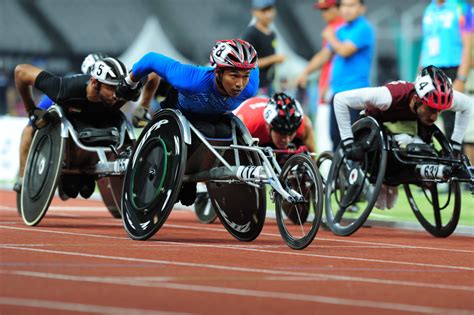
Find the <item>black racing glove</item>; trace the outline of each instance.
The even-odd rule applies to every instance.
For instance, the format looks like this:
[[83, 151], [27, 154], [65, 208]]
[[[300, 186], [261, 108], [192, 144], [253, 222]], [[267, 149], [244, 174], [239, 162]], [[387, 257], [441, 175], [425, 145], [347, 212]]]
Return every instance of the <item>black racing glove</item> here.
[[146, 126], [150, 120], [150, 116], [147, 109], [140, 105], [135, 108], [135, 109], [132, 114], [132, 122], [135, 128], [142, 128]]
[[40, 129], [45, 127], [52, 119], [51, 113], [43, 109], [36, 107], [35, 108], [29, 111], [28, 110], [28, 115], [34, 129]]
[[364, 155], [364, 150], [361, 144], [359, 143], [354, 143], [354, 142], [353, 138], [349, 138], [342, 141], [342, 147], [347, 158], [352, 160], [355, 161], [360, 161], [364, 159], [365, 153]]
[[451, 147], [452, 147], [455, 158], [460, 158], [462, 151], [462, 144], [458, 143], [457, 141], [451, 140], [450, 141]]
[[143, 85], [140, 80], [137, 86], [133, 88], [133, 87], [128, 84], [125, 79], [120, 80], [122, 81], [117, 85], [116, 90], [116, 97], [124, 99], [128, 101], [137, 101], [140, 96]]

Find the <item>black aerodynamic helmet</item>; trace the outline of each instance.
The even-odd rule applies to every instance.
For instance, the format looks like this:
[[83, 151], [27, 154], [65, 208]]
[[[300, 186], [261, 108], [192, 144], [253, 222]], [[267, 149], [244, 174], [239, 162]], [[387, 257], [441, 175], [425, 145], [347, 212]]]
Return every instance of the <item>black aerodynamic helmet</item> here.
[[299, 102], [295, 99], [283, 93], [275, 93], [272, 98], [270, 98], [264, 111], [264, 119], [271, 128], [276, 131], [283, 134], [291, 134], [297, 131], [302, 122], [303, 116], [303, 111]]

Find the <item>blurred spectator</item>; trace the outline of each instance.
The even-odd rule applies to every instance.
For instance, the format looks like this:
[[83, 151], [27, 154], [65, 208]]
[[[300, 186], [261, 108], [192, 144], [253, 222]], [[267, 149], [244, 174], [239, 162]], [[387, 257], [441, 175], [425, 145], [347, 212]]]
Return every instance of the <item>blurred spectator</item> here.
[[[321, 35], [328, 44], [320, 51], [318, 59], [321, 65], [329, 61], [334, 56], [329, 85], [331, 87], [333, 94], [340, 92], [369, 86], [370, 70], [373, 57], [375, 36], [373, 28], [364, 16], [366, 9], [364, 4], [364, 0], [341, 0], [339, 8], [341, 15], [346, 23], [341, 26], [337, 31], [329, 27], [325, 28]], [[330, 133], [334, 149], [339, 145], [340, 139], [333, 104], [334, 95], [330, 103], [331, 107], [330, 122]], [[358, 112], [351, 109], [351, 120], [354, 121], [358, 116]]]
[[[471, 164], [474, 163], [474, 114], [471, 117], [469, 126], [464, 139], [464, 146], [465, 152], [471, 162]], [[468, 79], [465, 86], [465, 93], [470, 96], [474, 103], [474, 40], [471, 40], [471, 65], [469, 74]], [[472, 10], [474, 15], [474, 7], [471, 7], [471, 12]]]
[[[318, 129], [317, 132], [317, 144], [319, 152], [331, 149], [329, 130], [329, 125], [326, 123], [329, 116], [329, 112], [328, 103], [332, 97], [332, 92], [329, 83], [333, 57], [332, 57], [326, 62], [324, 62], [324, 54], [323, 50], [327, 43], [323, 38], [322, 49], [313, 56], [303, 73], [298, 79], [297, 84], [303, 88], [307, 86], [308, 75], [321, 68], [321, 72], [319, 78], [319, 105], [317, 121], [316, 125]], [[337, 0], [319, 0], [314, 4], [314, 8], [319, 9], [323, 18], [327, 24], [326, 28], [330, 28], [335, 31], [344, 23], [344, 19], [340, 15], [337, 4]]]
[[0, 115], [5, 115], [7, 112], [7, 90], [9, 83], [9, 79], [6, 72], [3, 68], [3, 63], [1, 59], [0, 62]]
[[256, 18], [256, 23], [247, 28], [241, 38], [252, 44], [258, 53], [260, 74], [259, 95], [273, 95], [273, 88], [272, 86], [275, 75], [275, 65], [283, 62], [287, 56], [275, 53], [276, 41], [276, 34], [271, 30], [270, 26], [276, 15], [275, 0], [252, 0], [252, 15]]
[[[474, 31], [472, 8], [466, 1], [454, 0], [432, 0], [425, 10], [422, 23], [423, 38], [421, 56], [421, 67], [425, 67], [430, 65], [434, 65], [442, 69], [453, 82], [453, 88], [464, 93], [465, 84], [470, 66], [471, 38]], [[450, 111], [444, 111], [442, 115], [446, 135], [449, 139], [453, 131], [455, 113]]]

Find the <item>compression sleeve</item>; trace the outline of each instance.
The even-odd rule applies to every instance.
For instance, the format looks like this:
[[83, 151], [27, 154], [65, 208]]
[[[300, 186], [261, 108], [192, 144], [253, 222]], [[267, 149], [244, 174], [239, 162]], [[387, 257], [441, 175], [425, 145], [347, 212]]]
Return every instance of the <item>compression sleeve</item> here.
[[342, 140], [349, 138], [353, 138], [353, 134], [351, 128], [351, 121], [349, 109], [350, 108], [358, 110], [366, 109], [368, 107], [375, 107], [385, 112], [390, 106], [392, 102], [392, 97], [388, 88], [383, 86], [381, 87], [363, 88], [337, 93], [334, 98], [334, 110], [340, 134]]
[[462, 143], [465, 133], [469, 124], [470, 118], [472, 114], [472, 108], [474, 105], [473, 99], [466, 95], [458, 91], [454, 90], [453, 100], [453, 104], [450, 110], [455, 111], [456, 113], [453, 133], [451, 137], [452, 140], [457, 142]]
[[206, 72], [202, 67], [191, 65], [183, 64], [173, 59], [158, 53], [151, 52], [143, 56], [138, 62], [134, 64], [132, 70], [133, 76], [140, 79], [152, 72], [156, 73], [161, 77], [168, 82], [178, 90], [194, 90], [194, 87], [200, 84], [203, 79]]
[[40, 90], [50, 98], [54, 101], [57, 101], [61, 90], [62, 78], [55, 75], [51, 73], [46, 71], [40, 72], [35, 81], [35, 87]]

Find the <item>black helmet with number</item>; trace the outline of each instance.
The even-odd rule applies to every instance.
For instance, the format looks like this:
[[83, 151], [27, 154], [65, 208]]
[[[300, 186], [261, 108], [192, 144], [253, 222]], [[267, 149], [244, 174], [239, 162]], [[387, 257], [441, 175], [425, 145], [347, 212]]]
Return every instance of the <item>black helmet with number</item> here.
[[303, 119], [303, 111], [299, 102], [295, 99], [283, 93], [275, 93], [272, 98], [268, 102], [266, 107], [264, 110], [264, 118], [267, 124], [274, 130], [282, 134], [291, 134], [297, 131], [301, 124]]
[[125, 77], [128, 73], [126, 66], [122, 62], [116, 58], [108, 57], [96, 62], [93, 66], [91, 72], [91, 76], [96, 79], [100, 82], [109, 85], [118, 85]]
[[106, 55], [101, 53], [92, 53], [88, 55], [84, 58], [84, 59], [81, 66], [81, 70], [83, 74], [90, 74], [92, 69], [92, 67], [96, 62], [105, 58], [109, 56]]
[[219, 68], [227, 68], [250, 69], [256, 68], [257, 62], [257, 53], [253, 46], [245, 40], [239, 39], [233, 39], [229, 40], [218, 40], [212, 50], [210, 56], [210, 65]]

